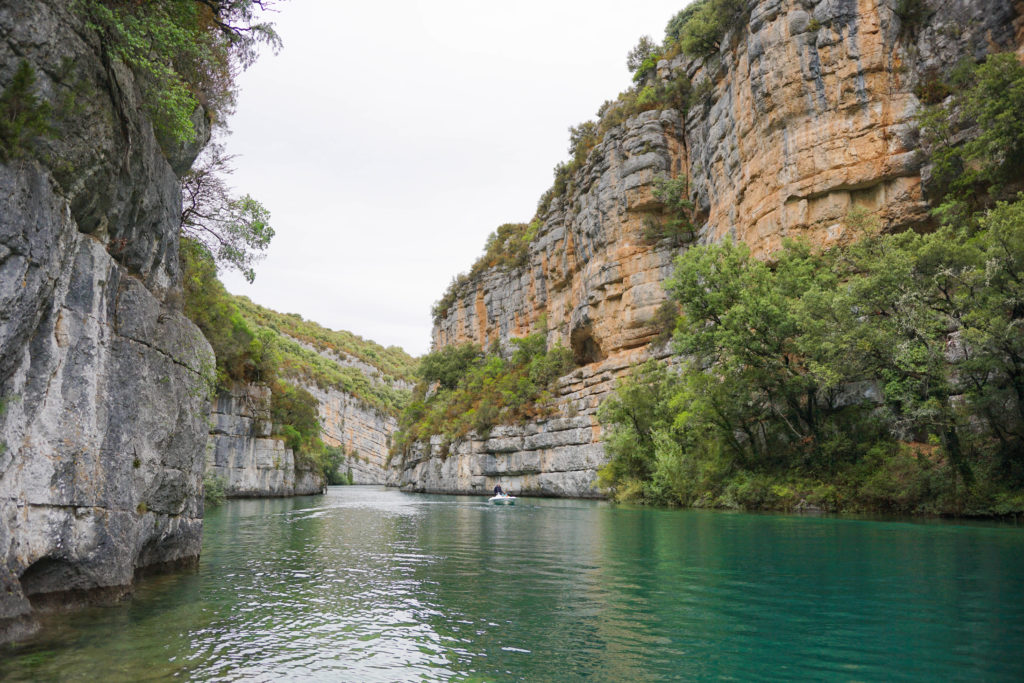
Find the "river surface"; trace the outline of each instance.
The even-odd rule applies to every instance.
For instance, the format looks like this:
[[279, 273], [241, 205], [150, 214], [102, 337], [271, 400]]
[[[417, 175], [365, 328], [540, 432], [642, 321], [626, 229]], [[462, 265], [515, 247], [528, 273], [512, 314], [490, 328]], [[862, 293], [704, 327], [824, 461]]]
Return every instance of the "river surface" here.
[[1024, 529], [1008, 526], [902, 522], [632, 508], [591, 501], [520, 499], [514, 507], [487, 506], [483, 498], [407, 494], [376, 487], [333, 487], [323, 496], [278, 500], [231, 501], [207, 515], [202, 559], [198, 570], [144, 579], [129, 602], [47, 618], [44, 630], [32, 641], [0, 649], [0, 678], [7, 680], [282, 680], [568, 680], [621, 681], [716, 679], [913, 680], [1024, 680]]

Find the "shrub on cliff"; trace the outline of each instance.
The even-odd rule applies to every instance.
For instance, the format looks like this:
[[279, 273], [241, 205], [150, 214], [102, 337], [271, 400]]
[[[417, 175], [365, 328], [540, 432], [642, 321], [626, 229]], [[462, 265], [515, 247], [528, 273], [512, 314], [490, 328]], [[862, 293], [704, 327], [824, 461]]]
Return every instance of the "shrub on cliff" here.
[[627, 69], [633, 73], [633, 82], [642, 82], [655, 70], [659, 56], [658, 46], [649, 35], [644, 35], [639, 40], [637, 44], [627, 55]]
[[677, 247], [693, 239], [694, 229], [693, 220], [694, 205], [689, 196], [689, 186], [687, 177], [683, 173], [672, 179], [661, 173], [654, 177], [653, 197], [664, 205], [660, 216], [649, 218], [646, 222], [645, 237], [652, 241], [668, 239]]
[[[926, 107], [920, 115], [923, 143], [932, 166], [931, 195], [941, 198], [935, 211], [943, 222], [950, 225], [970, 220], [973, 213], [999, 199], [1008, 199], [1007, 190], [1014, 191], [1024, 179], [1024, 67], [1013, 53], [992, 54], [981, 64], [963, 63], [950, 75], [950, 91], [954, 94], [948, 103]], [[964, 138], [962, 132], [973, 129], [974, 133]]]
[[35, 74], [30, 64], [23, 60], [19, 64], [10, 83], [0, 95], [0, 160], [6, 161], [21, 156], [34, 138], [54, 135], [50, 121], [52, 109], [48, 102], [39, 98], [34, 92]]
[[130, 0], [77, 0], [75, 6], [101, 38], [102, 49], [108, 58], [123, 62], [137, 74], [143, 97], [143, 104], [162, 143], [170, 145], [195, 139], [192, 117], [200, 103], [215, 120], [222, 119], [233, 109], [236, 92], [234, 80], [238, 71], [253, 64], [259, 44], [279, 48], [280, 40], [271, 24], [258, 20], [258, 14], [271, 3], [266, 0], [163, 0], [159, 2], [137, 2]]
[[706, 57], [718, 51], [722, 40], [729, 29], [741, 25], [746, 12], [746, 4], [744, 0], [699, 0], [672, 19], [666, 28], [666, 41], [677, 41], [683, 52], [692, 57]]
[[399, 428], [392, 445], [392, 454], [403, 453], [415, 442], [428, 440], [433, 436], [441, 436], [444, 452], [451, 442], [473, 431], [485, 438], [493, 426], [541, 416], [545, 411], [553, 383], [573, 367], [571, 351], [558, 343], [548, 349], [545, 332], [538, 332], [523, 338], [509, 340], [513, 351], [507, 359], [496, 348], [484, 355], [475, 343], [445, 347], [422, 357], [420, 369], [421, 381], [414, 391], [413, 397], [399, 419]]
[[217, 268], [214, 259], [203, 244], [182, 238], [180, 251], [182, 263], [184, 298], [184, 312], [200, 329], [213, 348], [216, 358], [217, 383], [220, 388], [227, 388], [233, 380], [251, 382], [272, 383], [281, 360], [273, 347], [272, 334], [260, 331], [246, 320], [232, 297], [217, 278]]

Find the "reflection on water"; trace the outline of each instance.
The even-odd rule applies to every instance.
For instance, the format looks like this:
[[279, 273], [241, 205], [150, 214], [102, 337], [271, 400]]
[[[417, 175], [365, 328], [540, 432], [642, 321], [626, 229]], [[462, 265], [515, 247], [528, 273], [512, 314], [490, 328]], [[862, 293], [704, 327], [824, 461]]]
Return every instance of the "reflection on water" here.
[[515, 507], [487, 506], [482, 499], [405, 494], [375, 487], [338, 487], [319, 497], [284, 500], [234, 501], [208, 514], [200, 570], [144, 580], [130, 603], [52, 617], [36, 640], [0, 650], [0, 677], [5, 679], [120, 680], [192, 679], [234, 680], [610, 680], [805, 678], [849, 680], [1024, 680], [1024, 530], [1010, 527], [904, 523], [625, 508], [596, 502], [520, 499]]

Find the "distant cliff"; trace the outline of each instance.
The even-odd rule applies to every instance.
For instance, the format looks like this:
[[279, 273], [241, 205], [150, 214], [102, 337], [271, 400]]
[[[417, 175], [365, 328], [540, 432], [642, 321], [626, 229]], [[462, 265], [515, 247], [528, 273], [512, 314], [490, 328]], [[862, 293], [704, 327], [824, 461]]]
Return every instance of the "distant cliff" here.
[[228, 498], [243, 497], [278, 497], [317, 494], [324, 490], [326, 483], [323, 473], [311, 463], [301, 462], [281, 437], [273, 438], [270, 411], [270, 389], [264, 386], [243, 384], [236, 384], [229, 390], [220, 392], [213, 403], [210, 433], [207, 449], [206, 473], [223, 479], [224, 492]]
[[34, 608], [124, 593], [138, 570], [196, 562], [201, 548], [203, 449], [206, 437], [207, 384], [214, 357], [198, 329], [181, 314], [181, 275], [177, 250], [180, 209], [179, 174], [186, 170], [209, 135], [207, 119], [197, 110], [195, 142], [174, 152], [162, 150], [141, 107], [138, 87], [129, 69], [103, 59], [97, 37], [65, 0], [22, 0], [0, 3], [0, 90], [14, 93], [15, 73], [27, 63], [36, 80], [30, 91], [22, 88], [21, 101], [37, 98], [39, 110], [52, 112], [53, 135], [19, 141], [9, 137], [0, 164], [0, 582], [0, 618], [8, 636], [17, 634]]
[[[216, 279], [206, 279], [200, 293], [189, 292], [187, 310], [194, 314], [216, 349], [222, 386], [212, 408], [207, 472], [223, 479], [227, 497], [301, 495], [321, 491], [326, 483], [384, 484], [385, 464], [397, 413], [407, 400], [414, 360], [398, 347], [386, 348], [345, 331], [333, 331], [293, 314], [284, 314], [256, 305], [244, 297], [231, 296]], [[212, 307], [230, 314], [210, 316], [204, 313]], [[230, 335], [220, 328], [227, 321]]]
[[[812, 0], [749, 0], [706, 57], [692, 58], [681, 54], [659, 61], [631, 95], [603, 108], [594, 147], [557, 181], [537, 217], [538, 227], [520, 264], [483, 267], [457, 281], [435, 309], [434, 342], [438, 347], [470, 341], [484, 345], [526, 335], [544, 321], [550, 341], [569, 345], [579, 368], [560, 382], [558, 405], [563, 417], [590, 418], [590, 442], [579, 443], [579, 484], [564, 495], [591, 495], [600, 459], [590, 453], [601, 437], [594, 412], [619, 375], [662, 347], [654, 344], [664, 325], [658, 313], [667, 296], [662, 288], [675, 256], [689, 245], [732, 239], [748, 243], [754, 254], [768, 259], [786, 237], [802, 237], [825, 247], [848, 238], [847, 215], [856, 206], [872, 212], [885, 232], [929, 224], [929, 168], [922, 168], [916, 115], [930, 86], [965, 58], [977, 59], [992, 51], [1022, 50], [1024, 3], [1014, 1], [924, 0], [912, 16], [896, 1]], [[507, 428], [516, 448], [479, 439], [470, 450], [454, 448], [467, 462], [461, 477], [428, 475], [454, 468], [428, 452], [405, 463], [396, 480], [426, 490], [482, 490], [502, 473], [522, 470], [512, 462], [534, 463], [509, 481], [528, 489], [547, 472], [544, 457], [534, 458], [531, 436], [540, 424]], [[685, 179], [694, 230], [669, 239], [650, 234], [650, 225], [665, 213], [665, 199], [656, 192], [657, 177]], [[684, 82], [685, 107], [672, 102], [634, 114], [638, 99]]]

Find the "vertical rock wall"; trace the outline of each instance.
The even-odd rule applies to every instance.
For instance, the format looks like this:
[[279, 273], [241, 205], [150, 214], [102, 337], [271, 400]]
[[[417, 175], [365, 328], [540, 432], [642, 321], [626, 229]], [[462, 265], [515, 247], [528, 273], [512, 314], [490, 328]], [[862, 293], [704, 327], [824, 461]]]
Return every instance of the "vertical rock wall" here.
[[354, 484], [384, 484], [386, 480], [386, 465], [391, 442], [391, 435], [397, 428], [397, 418], [366, 405], [356, 397], [336, 389], [321, 389], [315, 386], [305, 386], [319, 402], [321, 422], [323, 429], [321, 438], [327, 445], [343, 447], [347, 455], [345, 461], [340, 468], [342, 475], [351, 470]]
[[874, 212], [885, 229], [898, 230], [927, 220], [928, 205], [922, 188], [916, 114], [921, 104], [914, 90], [926, 80], [944, 76], [961, 58], [981, 59], [987, 52], [1017, 48], [1014, 25], [1018, 9], [1012, 0], [925, 0], [926, 16], [919, 25], [904, 24], [894, 11], [898, 3], [891, 0], [764, 0], [750, 3], [749, 22], [725, 35], [720, 52], [704, 60], [677, 59], [659, 65], [660, 75], [684, 70], [695, 85], [710, 81], [710, 94], [689, 112], [685, 126], [690, 155], [688, 170], [695, 200], [708, 217], [701, 237], [709, 242], [730, 238], [748, 243], [755, 254], [768, 255], [787, 237], [803, 237], [823, 246], [852, 236], [846, 234], [846, 215], [854, 205]]
[[123, 594], [139, 570], [197, 562], [201, 546], [203, 447], [206, 436], [206, 377], [213, 368], [213, 355], [198, 329], [180, 313], [180, 275], [177, 250], [180, 199], [177, 172], [187, 168], [208, 136], [205, 117], [198, 111], [199, 136], [194, 145], [165, 156], [140, 110], [137, 88], [128, 70], [101, 60], [95, 37], [72, 11], [70, 0], [3, 0], [0, 4], [0, 89], [6, 88], [23, 59], [33, 68], [37, 79], [35, 94], [53, 105], [55, 136], [28, 142], [29, 154], [0, 162], [0, 420], [0, 640], [30, 630], [33, 609]]
[[872, 211], [889, 231], [928, 221], [927, 186], [923, 186], [915, 116], [920, 106], [916, 88], [931, 78], [942, 77], [962, 58], [979, 59], [993, 50], [1024, 50], [1021, 0], [925, 0], [927, 11], [920, 25], [902, 25], [894, 0], [748, 0], [749, 17], [724, 35], [719, 53], [704, 59], [677, 58], [659, 63], [657, 77], [667, 79], [684, 72], [701, 96], [684, 116], [673, 110], [644, 112], [608, 132], [573, 178], [572, 191], [551, 205], [524, 267], [507, 271], [491, 268], [460, 287], [456, 301], [435, 324], [432, 341], [438, 346], [469, 341], [484, 344], [530, 333], [543, 316], [552, 340], [571, 346], [579, 369], [562, 380], [557, 410], [564, 419], [590, 415], [589, 440], [575, 431], [580, 477], [576, 486], [547, 486], [538, 483], [565, 461], [533, 457], [538, 434], [562, 430], [560, 422], [501, 428], [502, 437], [454, 445], [454, 458], [442, 459], [427, 446], [395, 469], [392, 482], [420, 490], [479, 491], [514, 470], [523, 489], [563, 495], [588, 495], [603, 457], [593, 410], [627, 368], [661, 350], [649, 346], [657, 331], [652, 320], [665, 295], [661, 284], [671, 272], [673, 258], [688, 246], [644, 240], [644, 221], [662, 208], [651, 193], [654, 174], [686, 175], [697, 210], [696, 243], [733, 239], [746, 242], [756, 255], [769, 256], [786, 237], [802, 237], [822, 246], [849, 238], [845, 218], [854, 205]]
[[271, 437], [272, 424], [270, 418], [270, 389], [264, 386], [237, 383], [229, 391], [220, 393], [213, 402], [209, 440], [207, 444], [206, 472], [223, 479], [227, 497], [276, 497], [317, 494], [323, 492], [326, 483], [321, 473], [297, 461], [292, 450], [286, 447], [284, 440]]

